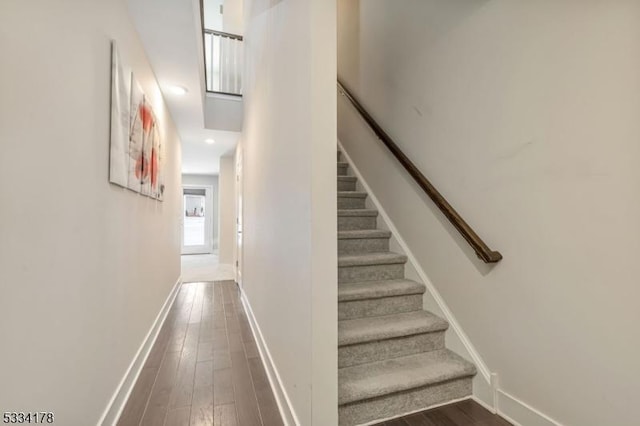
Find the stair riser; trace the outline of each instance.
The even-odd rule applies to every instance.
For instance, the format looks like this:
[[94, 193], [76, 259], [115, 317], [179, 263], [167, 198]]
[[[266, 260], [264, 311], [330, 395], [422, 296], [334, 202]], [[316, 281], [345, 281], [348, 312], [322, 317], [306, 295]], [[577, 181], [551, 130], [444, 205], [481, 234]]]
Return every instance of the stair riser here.
[[338, 186], [338, 191], [355, 191], [356, 189], [356, 181], [340, 181], [339, 179], [338, 183], [337, 188]]
[[365, 209], [365, 198], [339, 197], [337, 201], [338, 209]]
[[417, 294], [413, 295], [407, 295], [361, 300], [339, 302], [338, 307], [338, 319], [341, 320], [361, 318], [395, 314], [422, 310], [423, 306], [422, 294]]
[[471, 395], [472, 391], [472, 378], [468, 377], [459, 379], [430, 386], [361, 401], [345, 405], [339, 406], [339, 426], [350, 426], [372, 422], [379, 419], [385, 419], [398, 416], [402, 414], [423, 410], [438, 404], [457, 399], [461, 399]]
[[353, 230], [376, 229], [376, 217], [372, 216], [338, 216], [338, 231], [345, 230]]
[[347, 171], [348, 165], [345, 164], [345, 165], [338, 164], [337, 169], [338, 176], [347, 176]]
[[445, 340], [444, 331], [427, 333], [403, 337], [370, 342], [346, 346], [339, 347], [339, 368], [346, 367], [379, 361], [441, 349], [443, 349]]
[[338, 270], [338, 283], [346, 283], [368, 281], [378, 281], [404, 278], [404, 264], [386, 264], [382, 265], [353, 266], [339, 267]]
[[338, 239], [338, 251], [339, 255], [352, 254], [379, 253], [389, 251], [389, 238], [368, 238], [364, 239]]

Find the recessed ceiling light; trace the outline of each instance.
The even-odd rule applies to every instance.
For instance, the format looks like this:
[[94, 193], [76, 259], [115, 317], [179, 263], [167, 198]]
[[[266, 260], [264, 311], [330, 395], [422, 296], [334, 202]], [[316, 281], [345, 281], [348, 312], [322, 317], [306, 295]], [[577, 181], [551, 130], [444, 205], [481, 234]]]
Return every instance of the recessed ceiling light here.
[[179, 95], [185, 95], [187, 92], [188, 94], [188, 89], [182, 86], [176, 85], [170, 85], [169, 87], [168, 85], [168, 89], [172, 94]]
[[215, 140], [210, 138], [209, 139], [205, 139], [205, 143], [210, 144], [216, 143], [215, 142]]

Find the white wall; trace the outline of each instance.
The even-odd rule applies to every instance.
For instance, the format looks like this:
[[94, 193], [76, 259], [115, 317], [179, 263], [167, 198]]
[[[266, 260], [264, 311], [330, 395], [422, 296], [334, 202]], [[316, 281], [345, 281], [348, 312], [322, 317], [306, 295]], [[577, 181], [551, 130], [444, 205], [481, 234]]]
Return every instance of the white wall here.
[[244, 212], [243, 285], [294, 410], [301, 425], [337, 425], [337, 277], [335, 153], [336, 149], [335, 48], [335, 3], [318, 0], [292, 1], [249, 0], [245, 4], [245, 120], [242, 139]]
[[236, 233], [235, 181], [235, 158], [232, 156], [220, 157], [219, 192], [219, 261], [223, 264], [234, 264], [234, 245]]
[[204, 113], [205, 125], [206, 129], [223, 130], [230, 132], [238, 132], [242, 130], [243, 126], [243, 99], [233, 96], [217, 94], [207, 93], [205, 99]]
[[213, 223], [212, 230], [213, 249], [218, 249], [219, 245], [219, 220], [220, 216], [219, 209], [219, 176], [209, 175], [182, 174], [182, 185], [195, 185], [212, 186], [212, 191], [211, 202], [209, 206], [206, 206], [213, 212], [212, 223]]
[[[179, 140], [123, 1], [94, 0], [32, 1], [7, 0], [0, 3], [0, 50], [3, 58], [0, 70], [0, 230], [0, 339], [2, 347], [0, 370], [0, 411], [54, 411], [56, 425], [96, 425], [179, 275], [181, 193], [179, 168], [180, 160]], [[131, 66], [152, 103], [161, 124], [161, 134], [167, 146], [165, 202], [159, 202], [108, 183], [109, 160], [111, 39], [117, 40], [121, 58]]]
[[591, 2], [577, 1], [408, 1], [401, 4], [380, 0], [339, 0], [339, 73], [391, 135], [491, 247], [501, 251], [505, 259], [494, 268], [486, 268], [431, 203], [423, 197], [343, 99], [339, 101], [339, 137], [413, 251], [492, 371], [500, 373], [500, 388], [568, 426], [637, 425], [637, 415], [630, 409], [640, 397], [640, 345], [639, 332], [640, 220], [640, 143], [640, 58], [635, 54], [640, 48], [640, 3], [628, 1]]
[[203, 12], [204, 28], [219, 31], [223, 31], [223, 16], [220, 12], [220, 7], [224, 4], [224, 0], [204, 0], [202, 8], [203, 8]]
[[[209, 29], [227, 32], [233, 34], [243, 35], [243, 0], [204, 0], [203, 8], [204, 12], [204, 28]], [[223, 13], [220, 15], [220, 6], [223, 6]]]
[[223, 31], [229, 33], [242, 35], [244, 34], [243, 21], [243, 6], [244, 0], [224, 0], [223, 19]]

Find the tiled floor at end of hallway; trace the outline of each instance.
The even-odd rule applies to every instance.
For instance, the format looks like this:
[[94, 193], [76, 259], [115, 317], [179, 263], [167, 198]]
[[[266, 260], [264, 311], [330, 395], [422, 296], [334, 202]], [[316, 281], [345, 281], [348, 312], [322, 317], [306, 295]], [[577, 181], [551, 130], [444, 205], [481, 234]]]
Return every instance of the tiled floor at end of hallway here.
[[207, 425], [224, 426], [279, 426], [283, 424], [254, 340], [236, 285], [233, 281], [184, 283], [183, 284], [121, 416], [118, 425], [123, 426], [152, 425], [157, 426]]

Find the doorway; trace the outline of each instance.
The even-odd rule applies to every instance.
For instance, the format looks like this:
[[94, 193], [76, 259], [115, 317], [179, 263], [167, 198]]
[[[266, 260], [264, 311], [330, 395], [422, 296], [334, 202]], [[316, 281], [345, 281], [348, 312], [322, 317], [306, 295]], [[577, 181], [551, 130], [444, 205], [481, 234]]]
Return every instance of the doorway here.
[[182, 254], [207, 254], [213, 252], [213, 227], [212, 194], [213, 190], [212, 186], [183, 185], [183, 192], [182, 236]]

